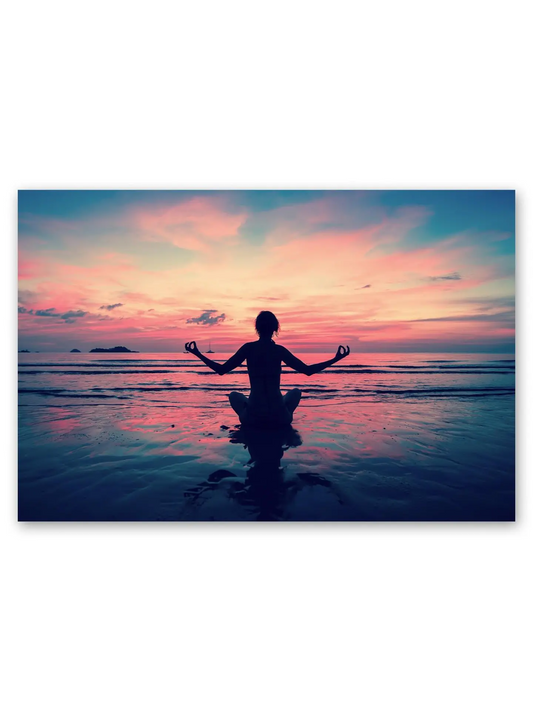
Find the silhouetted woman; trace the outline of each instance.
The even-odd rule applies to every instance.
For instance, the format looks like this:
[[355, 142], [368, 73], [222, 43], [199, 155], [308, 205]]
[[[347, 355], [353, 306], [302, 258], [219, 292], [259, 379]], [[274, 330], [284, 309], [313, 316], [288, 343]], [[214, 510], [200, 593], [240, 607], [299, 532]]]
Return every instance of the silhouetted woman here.
[[298, 372], [310, 376], [321, 371], [350, 354], [350, 347], [339, 346], [336, 355], [330, 360], [308, 366], [296, 357], [287, 349], [275, 343], [272, 339], [273, 334], [279, 332], [279, 321], [271, 311], [261, 311], [256, 319], [255, 327], [259, 337], [257, 341], [244, 344], [240, 349], [223, 364], [212, 361], [199, 351], [194, 341], [185, 344], [186, 350], [201, 359], [207, 366], [221, 376], [241, 365], [246, 358], [251, 389], [249, 398], [238, 392], [231, 392], [229, 396], [230, 404], [239, 417], [241, 424], [263, 427], [289, 425], [292, 421], [294, 412], [301, 398], [301, 390], [294, 388], [282, 396], [280, 389], [281, 362]]

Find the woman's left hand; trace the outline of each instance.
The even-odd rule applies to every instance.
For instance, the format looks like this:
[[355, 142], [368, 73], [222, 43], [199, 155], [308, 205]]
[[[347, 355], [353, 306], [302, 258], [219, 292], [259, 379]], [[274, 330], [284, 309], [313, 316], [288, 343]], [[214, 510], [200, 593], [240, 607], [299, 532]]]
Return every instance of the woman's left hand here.
[[350, 354], [350, 350], [349, 346], [343, 347], [345, 346], [340, 345], [337, 350], [337, 352], [335, 357], [338, 361], [346, 357]]

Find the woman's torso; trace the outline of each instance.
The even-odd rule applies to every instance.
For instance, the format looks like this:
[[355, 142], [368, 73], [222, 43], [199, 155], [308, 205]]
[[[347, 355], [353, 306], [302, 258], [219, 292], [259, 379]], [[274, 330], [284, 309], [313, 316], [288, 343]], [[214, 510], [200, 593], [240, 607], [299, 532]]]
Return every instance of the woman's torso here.
[[284, 404], [280, 389], [281, 362], [281, 350], [272, 340], [266, 341], [261, 340], [249, 343], [247, 349], [247, 365], [251, 389], [249, 400], [250, 408], [258, 414], [266, 416], [275, 416], [286, 409]]

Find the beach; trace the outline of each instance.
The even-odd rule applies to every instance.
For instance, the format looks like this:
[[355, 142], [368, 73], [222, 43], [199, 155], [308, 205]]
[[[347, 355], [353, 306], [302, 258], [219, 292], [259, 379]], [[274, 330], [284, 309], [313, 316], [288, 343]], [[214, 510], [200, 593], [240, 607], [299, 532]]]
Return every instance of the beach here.
[[[19, 519], [26, 521], [182, 521], [300, 520], [347, 521], [507, 521], [515, 518], [514, 444], [514, 356], [494, 354], [357, 354], [310, 379], [291, 371], [282, 374], [282, 391], [298, 386], [304, 392], [291, 428], [271, 432], [245, 431], [227, 402], [230, 390], [247, 391], [247, 377], [244, 368], [220, 378], [188, 354], [19, 354]], [[297, 354], [309, 364], [325, 359], [324, 354]], [[213, 354], [214, 359], [224, 361], [229, 354]]]

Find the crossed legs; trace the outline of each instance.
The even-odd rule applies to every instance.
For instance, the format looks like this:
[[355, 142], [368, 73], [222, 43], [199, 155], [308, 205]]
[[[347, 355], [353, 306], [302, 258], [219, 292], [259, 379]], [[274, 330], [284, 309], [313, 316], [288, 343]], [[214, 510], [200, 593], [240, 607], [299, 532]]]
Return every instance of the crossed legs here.
[[[247, 397], [241, 393], [234, 391], [229, 394], [229, 399], [231, 406], [238, 416], [242, 424], [244, 424], [248, 421], [247, 410], [249, 401]], [[282, 424], [291, 424], [293, 414], [299, 403], [301, 398], [301, 392], [298, 388], [294, 388], [286, 393], [283, 397], [283, 401], [290, 417], [286, 423], [279, 423]]]

